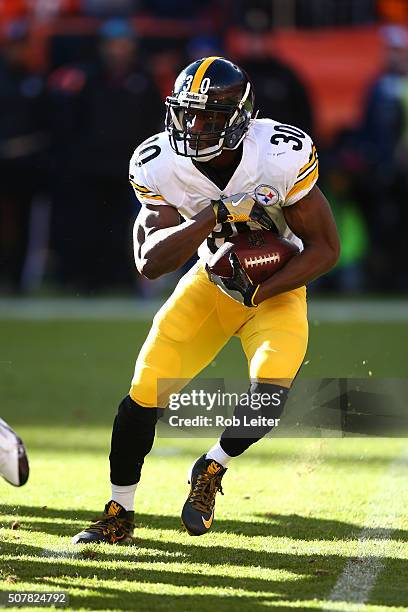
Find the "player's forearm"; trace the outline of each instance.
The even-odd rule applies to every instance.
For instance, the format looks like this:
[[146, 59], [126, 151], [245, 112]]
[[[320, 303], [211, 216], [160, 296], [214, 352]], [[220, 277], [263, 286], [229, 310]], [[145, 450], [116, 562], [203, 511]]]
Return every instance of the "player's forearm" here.
[[164, 274], [177, 270], [195, 254], [198, 248], [211, 232], [216, 224], [213, 210], [210, 206], [178, 226], [157, 230], [148, 237], [141, 247], [138, 269], [145, 276], [150, 279], [155, 279]]
[[339, 257], [339, 247], [337, 243], [332, 245], [314, 245], [306, 246], [304, 250], [298, 255], [294, 257], [279, 271], [266, 281], [262, 283], [254, 298], [255, 304], [258, 304], [268, 298], [297, 288], [307, 284], [332, 269], [337, 262]]

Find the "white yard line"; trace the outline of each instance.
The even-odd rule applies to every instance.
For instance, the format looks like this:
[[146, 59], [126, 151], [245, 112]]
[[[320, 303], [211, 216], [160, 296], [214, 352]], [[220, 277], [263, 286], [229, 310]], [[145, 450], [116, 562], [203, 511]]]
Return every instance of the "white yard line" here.
[[[358, 543], [355, 557], [347, 562], [345, 567], [328, 598], [332, 602], [345, 602], [363, 605], [368, 599], [371, 591], [384, 566], [384, 561], [390, 546], [390, 537], [397, 528], [400, 520], [406, 512], [407, 499], [404, 493], [406, 489], [406, 477], [408, 457], [408, 447], [404, 447], [401, 453], [393, 460], [380, 480], [378, 491], [371, 500], [365, 520], [365, 525], [358, 537]], [[376, 541], [375, 550], [375, 556], [366, 556], [367, 541]], [[324, 608], [324, 612], [328, 612], [334, 608]], [[362, 612], [363, 608], [359, 608], [359, 612]]]
[[[46, 299], [24, 298], [20, 299], [6, 298], [0, 298], [0, 319], [7, 320], [12, 319], [35, 320], [81, 319], [94, 320], [100, 319], [147, 320], [151, 318], [165, 300], [145, 300], [126, 298], [71, 298], [52, 298]], [[321, 322], [408, 322], [408, 299], [395, 300], [367, 299], [363, 300], [309, 300], [309, 319], [312, 325]]]

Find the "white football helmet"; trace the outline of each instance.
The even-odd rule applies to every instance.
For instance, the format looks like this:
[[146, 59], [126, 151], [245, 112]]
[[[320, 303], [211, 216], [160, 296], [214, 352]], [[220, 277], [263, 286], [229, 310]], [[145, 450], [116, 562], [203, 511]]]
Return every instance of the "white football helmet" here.
[[6, 422], [0, 418], [0, 474], [6, 481], [15, 486], [22, 486], [27, 482], [29, 474], [29, 467], [27, 454], [23, 442], [12, 429], [8, 426]]

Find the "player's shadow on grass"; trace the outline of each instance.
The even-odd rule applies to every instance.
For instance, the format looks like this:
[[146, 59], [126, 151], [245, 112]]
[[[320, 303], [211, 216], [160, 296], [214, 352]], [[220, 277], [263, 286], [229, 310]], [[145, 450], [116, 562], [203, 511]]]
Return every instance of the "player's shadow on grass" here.
[[[255, 516], [263, 520], [251, 521], [241, 521], [216, 518], [215, 532], [227, 532], [232, 534], [248, 536], [279, 537], [289, 537], [295, 540], [317, 541], [330, 540], [353, 540], [361, 530], [361, 526], [342, 521], [309, 517], [293, 514], [287, 515], [272, 513], [256, 514]], [[60, 536], [72, 536], [98, 517], [99, 513], [85, 510], [67, 510], [44, 507], [22, 506], [12, 506], [2, 504], [0, 508], [0, 526], [10, 527], [10, 520], [5, 522], [4, 515], [17, 516], [22, 529]], [[161, 530], [182, 530], [179, 516], [159, 515], [152, 515], [136, 513], [135, 520], [137, 527]], [[389, 528], [375, 528], [365, 527], [368, 538], [384, 538], [389, 539]], [[392, 540], [408, 542], [408, 531], [398, 529], [392, 532]]]
[[[346, 560], [342, 555], [320, 555], [313, 559], [307, 555], [258, 550], [254, 552], [244, 548], [217, 546], [206, 547], [194, 544], [194, 539], [185, 544], [160, 542], [151, 540], [151, 546], [164, 546], [167, 550], [179, 553], [171, 560], [175, 567], [167, 569], [156, 569], [154, 563], [164, 560], [155, 556], [138, 555], [137, 551], [125, 559], [132, 562], [124, 566], [122, 555], [127, 548], [113, 547], [107, 552], [105, 547], [87, 555], [87, 547], [60, 553], [30, 545], [7, 542], [0, 542], [0, 554], [8, 556], [2, 565], [2, 577], [7, 580], [7, 572], [18, 580], [28, 580], [44, 588], [52, 586], [64, 590], [75, 587], [76, 591], [71, 597], [70, 607], [74, 609], [80, 607], [91, 609], [112, 608], [124, 610], [151, 610], [172, 609], [172, 604], [179, 610], [214, 610], [252, 610], [257, 607], [266, 607], [278, 600], [294, 601], [316, 597], [323, 600], [332, 589]], [[276, 569], [292, 573], [291, 579], [274, 580], [249, 576], [240, 576], [239, 567], [255, 567]], [[392, 593], [374, 593], [369, 600], [370, 604], [402, 606], [408, 604], [408, 593], [400, 591]], [[389, 562], [396, 575], [403, 576], [408, 574], [408, 560], [383, 557], [385, 568]], [[211, 593], [197, 594], [185, 592], [189, 588], [208, 588]], [[123, 586], [104, 586], [102, 581], [124, 581]], [[233, 576], [230, 571], [222, 574], [224, 566], [237, 568]], [[159, 584], [163, 594], [149, 593], [148, 589], [154, 590]], [[166, 594], [166, 586], [179, 589], [173, 594]], [[136, 567], [136, 561], [145, 564], [150, 561], [151, 567]], [[222, 594], [212, 594], [210, 589], [222, 589]], [[187, 595], [188, 605], [184, 605], [181, 595]], [[291, 607], [281, 604], [277, 609], [287, 610]], [[114, 562], [122, 564], [116, 567], [111, 566]], [[129, 581], [136, 587], [129, 589]], [[146, 585], [138, 589], [139, 584]]]

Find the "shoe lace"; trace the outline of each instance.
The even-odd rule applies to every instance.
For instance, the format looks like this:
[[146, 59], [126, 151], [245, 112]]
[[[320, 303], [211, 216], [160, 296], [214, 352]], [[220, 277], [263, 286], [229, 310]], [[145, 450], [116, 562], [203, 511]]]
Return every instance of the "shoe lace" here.
[[90, 526], [87, 531], [94, 533], [101, 533], [106, 536], [116, 539], [121, 537], [131, 530], [134, 525], [132, 521], [106, 514], [103, 514], [100, 518], [96, 519]]
[[217, 474], [213, 476], [209, 475], [206, 471], [205, 473], [199, 474], [189, 496], [189, 501], [194, 508], [202, 512], [212, 512], [215, 504], [215, 497], [218, 491], [223, 495], [224, 495], [221, 484], [222, 474]]

